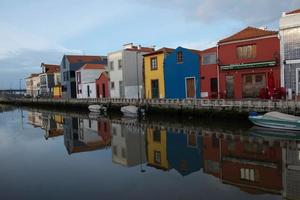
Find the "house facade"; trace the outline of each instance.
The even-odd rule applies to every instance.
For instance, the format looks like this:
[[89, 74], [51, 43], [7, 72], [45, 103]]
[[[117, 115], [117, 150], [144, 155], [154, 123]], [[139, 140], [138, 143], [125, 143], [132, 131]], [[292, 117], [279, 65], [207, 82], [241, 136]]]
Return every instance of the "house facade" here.
[[77, 98], [97, 98], [97, 92], [96, 79], [98, 79], [102, 73], [103, 72], [105, 71], [106, 65], [102, 64], [86, 64], [83, 66], [78, 70], [77, 70], [75, 75], [76, 79], [76, 94]]
[[165, 90], [165, 98], [169, 98], [172, 99], [176, 98], [180, 99], [189, 98], [200, 98], [200, 70], [199, 72], [200, 64], [200, 51], [187, 49], [185, 48], [179, 47], [171, 53], [165, 60], [164, 68]]
[[42, 73], [39, 75], [40, 79], [40, 92], [41, 96], [45, 96], [49, 97], [53, 95], [54, 89], [55, 86], [60, 85], [60, 67], [59, 65], [55, 65], [49, 64], [41, 63]]
[[218, 72], [217, 57], [217, 47], [214, 47], [201, 51], [201, 62], [200, 73], [201, 79], [200, 77], [201, 83], [201, 98], [217, 98], [218, 96], [218, 89], [219, 91], [218, 84], [218, 76], [219, 70]]
[[140, 98], [144, 97], [143, 84], [144, 80], [143, 75], [143, 55], [150, 52], [155, 50], [152, 48], [137, 46], [135, 46], [131, 43], [123, 46], [122, 50], [114, 52], [108, 54], [108, 67], [110, 79], [110, 94], [112, 98]]
[[271, 97], [275, 90], [275, 89], [280, 87], [280, 44], [277, 31], [271, 31], [263, 29], [248, 27], [243, 30], [233, 35], [218, 42], [218, 63], [220, 68], [219, 83], [221, 97], [238, 99], [245, 98], [257, 98], [261, 96], [262, 91], [268, 89]]
[[164, 69], [164, 64], [165, 58], [175, 49], [166, 48], [162, 48], [158, 50], [144, 55], [144, 79], [145, 97], [146, 99], [159, 98], [165, 98], [165, 90]]
[[97, 98], [108, 98], [110, 97], [109, 84], [109, 77], [107, 72], [102, 72], [99, 78], [97, 79], [96, 80], [96, 94]]
[[93, 56], [73, 55], [64, 55], [60, 66], [61, 72], [61, 80], [62, 94], [62, 98], [76, 98], [76, 85], [75, 72], [80, 69], [83, 65], [88, 64], [102, 64], [106, 65], [107, 63], [107, 57], [105, 56]]
[[280, 20], [280, 35], [281, 57], [281, 86], [288, 89], [290, 98], [294, 95], [299, 96], [300, 92], [300, 34], [300, 9], [294, 11], [288, 12], [283, 14]]
[[40, 96], [40, 74], [31, 74], [29, 77], [25, 78], [26, 82], [26, 94], [29, 95], [34, 98]]

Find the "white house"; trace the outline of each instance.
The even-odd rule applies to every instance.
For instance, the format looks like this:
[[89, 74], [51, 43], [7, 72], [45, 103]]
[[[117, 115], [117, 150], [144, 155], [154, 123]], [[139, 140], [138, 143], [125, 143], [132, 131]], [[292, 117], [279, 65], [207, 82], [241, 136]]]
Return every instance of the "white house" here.
[[154, 51], [154, 48], [148, 47], [135, 46], [131, 43], [123, 46], [123, 49], [118, 51], [114, 52], [108, 54], [108, 67], [110, 79], [110, 94], [112, 98], [143, 98], [143, 55], [150, 52]]
[[102, 64], [85, 64], [85, 65], [80, 68], [80, 69], [76, 71], [76, 92], [77, 98], [97, 98], [97, 94], [96, 79], [100, 78], [101, 73], [105, 71], [106, 65]]
[[24, 79], [26, 79], [26, 94], [31, 96], [32, 97], [38, 97], [40, 94], [40, 74], [32, 74], [28, 77]]
[[289, 90], [290, 98], [292, 93], [299, 97], [300, 89], [300, 32], [300, 9], [289, 12], [283, 14], [280, 20], [280, 29], [281, 63], [281, 86], [286, 88]]
[[51, 95], [53, 92], [54, 85], [55, 86], [60, 84], [60, 65], [56, 65], [41, 63], [42, 73], [39, 75], [40, 79], [40, 94], [43, 96], [51, 96]]

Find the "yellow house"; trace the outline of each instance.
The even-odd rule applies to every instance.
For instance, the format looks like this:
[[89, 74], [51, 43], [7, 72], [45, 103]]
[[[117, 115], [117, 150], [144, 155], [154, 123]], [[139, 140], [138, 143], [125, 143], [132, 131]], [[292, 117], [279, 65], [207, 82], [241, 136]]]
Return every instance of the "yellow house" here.
[[167, 158], [167, 133], [165, 129], [160, 130], [156, 130], [152, 128], [147, 128], [147, 151], [148, 165], [151, 166], [161, 169], [166, 170], [170, 169], [169, 168], [169, 166]]
[[62, 87], [59, 85], [57, 85], [53, 87], [53, 98], [58, 99], [62, 97]]
[[165, 92], [164, 71], [164, 60], [168, 54], [172, 52], [175, 49], [166, 48], [162, 48], [158, 50], [144, 55], [144, 75], [145, 93], [145, 97], [146, 99], [159, 98], [165, 98]]

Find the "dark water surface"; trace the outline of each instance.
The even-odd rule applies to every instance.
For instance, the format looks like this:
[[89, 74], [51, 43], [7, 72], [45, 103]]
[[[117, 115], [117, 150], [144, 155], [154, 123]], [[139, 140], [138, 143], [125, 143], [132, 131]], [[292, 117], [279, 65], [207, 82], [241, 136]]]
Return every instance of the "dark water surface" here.
[[59, 112], [28, 110], [22, 110], [0, 105], [0, 199], [123, 199], [244, 199], [300, 199], [300, 138], [297, 134], [290, 132], [275, 132], [264, 129], [252, 127], [248, 123], [208, 121], [187, 119], [176, 119], [164, 120], [155, 118], [138, 121], [134, 119], [126, 119], [119, 116], [98, 118], [84, 114], [74, 114]]

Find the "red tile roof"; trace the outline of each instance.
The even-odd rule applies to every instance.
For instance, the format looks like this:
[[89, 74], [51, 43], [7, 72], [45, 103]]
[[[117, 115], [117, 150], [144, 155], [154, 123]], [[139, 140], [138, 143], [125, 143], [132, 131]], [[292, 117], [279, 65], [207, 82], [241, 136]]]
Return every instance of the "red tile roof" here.
[[46, 64], [42, 63], [41, 66], [44, 67], [45, 67], [45, 73], [49, 73], [50, 74], [51, 73], [60, 72], [60, 65]]
[[217, 47], [215, 46], [216, 47], [212, 47], [201, 51], [202, 55], [204, 53], [216, 52], [217, 51]]
[[235, 41], [248, 39], [252, 39], [262, 37], [276, 35], [279, 33], [276, 31], [265, 30], [257, 28], [252, 27], [248, 27], [233, 35], [219, 41], [219, 43], [223, 43]]
[[295, 14], [300, 13], [300, 9], [297, 9], [286, 13], [286, 15]]
[[174, 51], [174, 49], [165, 47], [162, 48], [157, 50], [146, 54], [143, 56], [156, 55], [154, 54], [167, 53], [172, 53], [170, 52]]
[[66, 55], [66, 57], [71, 64], [74, 63], [90, 62], [96, 62], [103, 61], [103, 57], [99, 56], [93, 56], [77, 55]]
[[85, 70], [96, 69], [105, 69], [106, 65], [102, 64], [87, 64], [83, 65], [80, 69], [80, 70], [85, 69]]
[[152, 52], [156, 49], [149, 47], [141, 47], [139, 48], [135, 46], [134, 46], [131, 48], [124, 49], [127, 51], [131, 51], [144, 52]]

